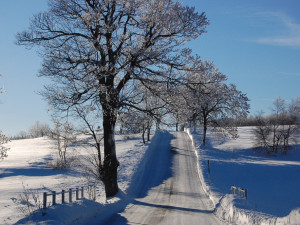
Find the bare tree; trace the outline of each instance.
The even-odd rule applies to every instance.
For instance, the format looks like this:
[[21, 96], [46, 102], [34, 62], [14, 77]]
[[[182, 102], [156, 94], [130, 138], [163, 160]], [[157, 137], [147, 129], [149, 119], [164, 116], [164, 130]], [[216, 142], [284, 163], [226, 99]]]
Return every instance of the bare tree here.
[[29, 137], [28, 133], [27, 132], [22, 130], [23, 131], [18, 132], [18, 134], [14, 136], [14, 139], [25, 139]]
[[7, 147], [3, 145], [6, 144], [9, 140], [9, 138], [8, 138], [4, 135], [2, 131], [0, 131], [0, 160], [5, 159], [3, 158], [7, 157], [7, 151], [10, 149]]
[[55, 0], [49, 0], [50, 8], [48, 12], [37, 14], [32, 20], [28, 31], [17, 34], [17, 43], [21, 45], [41, 47], [44, 61], [39, 75], [51, 78], [55, 85], [47, 86], [44, 95], [51, 105], [58, 110], [65, 111], [76, 105], [89, 101], [101, 105], [103, 114], [104, 144], [104, 161], [101, 178], [105, 186], [106, 196], [113, 196], [118, 192], [117, 175], [118, 162], [116, 155], [114, 136], [115, 125], [119, 108], [126, 103], [126, 99], [120, 98], [125, 89], [139, 79], [144, 84], [152, 84], [177, 79], [168, 70], [178, 68], [185, 63], [183, 56], [190, 52], [183, 48], [184, 43], [199, 36], [203, 33], [208, 22], [204, 13], [199, 14], [190, 7], [184, 7], [179, 3], [171, 0]]
[[86, 171], [91, 174], [97, 179], [101, 179], [101, 175], [103, 166], [102, 157], [101, 147], [101, 143], [103, 140], [103, 134], [99, 131], [100, 125], [99, 126], [100, 120], [99, 110], [93, 106], [76, 105], [72, 112], [73, 117], [79, 118], [82, 123], [79, 134], [83, 134], [85, 138], [81, 138], [76, 141], [76, 144], [91, 147], [97, 151], [91, 154], [87, 157], [87, 161], [91, 164], [89, 165], [84, 165]]
[[[0, 94], [3, 94], [5, 91], [4, 87], [0, 87]], [[2, 76], [2, 74], [0, 74], [0, 79]]]
[[299, 122], [297, 118], [299, 118], [299, 110], [300, 102], [298, 98], [292, 100], [291, 104], [287, 105], [285, 101], [279, 97], [277, 97], [273, 104], [272, 114], [264, 117], [261, 113], [256, 116], [256, 123], [257, 125], [254, 131], [255, 138], [255, 142], [254, 149], [260, 151], [264, 151], [270, 154], [280, 152], [286, 154], [292, 145], [297, 143], [295, 136], [299, 129]]
[[[6, 144], [9, 140], [9, 138], [5, 136], [3, 132], [0, 129], [0, 160], [5, 159], [3, 158], [7, 157], [7, 151], [10, 149], [7, 147], [3, 145]], [[0, 94], [4, 93], [5, 91], [4, 87], [1, 87], [0, 90]], [[2, 77], [1, 73], [0, 75], [0, 79]]]
[[74, 133], [74, 128], [72, 124], [68, 122], [62, 123], [58, 120], [57, 119], [54, 123], [55, 125], [52, 136], [56, 142], [56, 146], [58, 154], [58, 157], [56, 162], [53, 166], [60, 169], [65, 169], [70, 167], [70, 162], [68, 159], [68, 148], [69, 150], [71, 144], [75, 142], [76, 138], [75, 134]]
[[34, 138], [47, 136], [48, 135], [50, 134], [50, 130], [51, 130], [48, 124], [42, 123], [41, 124], [38, 120], [35, 124], [30, 127], [28, 132], [30, 136]]
[[132, 109], [128, 109], [128, 111], [127, 112], [123, 111], [120, 115], [118, 119], [118, 123], [120, 124], [122, 133], [128, 134], [129, 133], [142, 133], [142, 137], [144, 145], [146, 143], [145, 134], [148, 130], [148, 134], [151, 128], [153, 120], [151, 116], [147, 115], [147, 113], [143, 113], [143, 112]]
[[205, 145], [207, 129], [209, 125], [226, 136], [228, 134], [232, 137], [237, 137], [237, 128], [232, 122], [234, 119], [247, 116], [249, 108], [248, 99], [245, 94], [238, 90], [234, 84], [226, 84], [227, 77], [218, 70], [213, 63], [207, 61], [203, 61], [198, 57], [191, 58], [192, 64], [191, 63], [192, 69], [187, 75], [186, 85], [179, 88], [178, 91], [178, 95], [176, 95], [177, 101], [182, 98], [179, 102], [184, 102], [182, 112], [188, 120], [194, 123], [194, 128], [198, 119], [203, 124], [203, 139], [202, 144]]

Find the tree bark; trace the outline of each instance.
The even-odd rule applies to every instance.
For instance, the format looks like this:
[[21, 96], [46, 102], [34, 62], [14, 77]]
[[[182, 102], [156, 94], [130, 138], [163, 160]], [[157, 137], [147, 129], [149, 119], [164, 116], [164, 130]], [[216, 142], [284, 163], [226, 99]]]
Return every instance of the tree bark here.
[[143, 123], [142, 131], [142, 135], [143, 143], [146, 144], [145, 139], [145, 131], [146, 129], [144, 124]]
[[151, 126], [149, 120], [147, 123], [147, 139], [148, 143], [150, 140], [150, 136]]
[[116, 151], [115, 140], [114, 136], [115, 130], [116, 117], [112, 112], [113, 110], [107, 110], [111, 112], [104, 111], [103, 109], [103, 118], [104, 140], [104, 159], [101, 177], [105, 187], [106, 197], [111, 197], [115, 195], [118, 191], [117, 175], [117, 171], [119, 164], [119, 163], [116, 156]]
[[205, 145], [206, 144], [206, 140], [207, 126], [207, 119], [205, 115], [203, 117], [203, 136], [202, 145]]

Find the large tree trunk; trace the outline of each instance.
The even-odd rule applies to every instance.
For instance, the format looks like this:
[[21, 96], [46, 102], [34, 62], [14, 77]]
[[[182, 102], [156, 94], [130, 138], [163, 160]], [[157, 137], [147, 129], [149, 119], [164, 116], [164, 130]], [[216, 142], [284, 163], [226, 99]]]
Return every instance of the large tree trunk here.
[[118, 191], [117, 176], [117, 169], [119, 165], [119, 163], [116, 156], [116, 150], [114, 134], [115, 130], [116, 116], [111, 112], [107, 112], [103, 111], [103, 118], [104, 140], [104, 161], [102, 171], [102, 180], [104, 184], [105, 187], [106, 197], [111, 197], [115, 195]]
[[205, 115], [203, 117], [203, 136], [202, 145], [205, 145], [206, 144], [206, 140], [207, 128], [207, 119]]
[[151, 125], [149, 121], [147, 123], [147, 141], [149, 142], [150, 141], [150, 137]]
[[145, 139], [145, 131], [146, 129], [144, 124], [143, 123], [142, 130], [142, 135], [143, 143], [146, 144]]

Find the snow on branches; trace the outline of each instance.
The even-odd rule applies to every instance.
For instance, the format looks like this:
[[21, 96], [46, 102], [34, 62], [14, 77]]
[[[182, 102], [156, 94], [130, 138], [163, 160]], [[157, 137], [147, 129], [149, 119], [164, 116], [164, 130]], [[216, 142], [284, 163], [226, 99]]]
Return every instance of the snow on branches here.
[[3, 145], [6, 144], [9, 140], [9, 138], [4, 135], [2, 131], [0, 131], [0, 160], [5, 159], [3, 158], [7, 157], [7, 151], [10, 149], [7, 147]]

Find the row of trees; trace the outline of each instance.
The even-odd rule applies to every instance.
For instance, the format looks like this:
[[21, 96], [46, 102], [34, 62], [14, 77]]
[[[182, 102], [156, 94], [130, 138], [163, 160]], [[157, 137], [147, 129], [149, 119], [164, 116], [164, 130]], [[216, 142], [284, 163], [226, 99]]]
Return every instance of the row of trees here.
[[205, 145], [207, 129], [210, 126], [217, 130], [236, 138], [237, 134], [236, 125], [233, 123], [237, 118], [246, 117], [250, 106], [248, 103], [249, 99], [240, 91], [236, 89], [236, 85], [226, 83], [227, 77], [218, 70], [213, 63], [206, 61], [202, 61], [198, 58], [193, 59], [193, 69], [187, 73], [187, 85], [183, 85], [178, 88], [176, 87], [173, 91], [174, 93], [171, 98], [172, 105], [171, 109], [176, 119], [176, 124], [183, 123], [188, 120], [191, 127], [191, 123], [195, 127], [196, 122], [199, 121], [203, 128], [203, 139], [202, 144]]
[[279, 97], [273, 102], [272, 114], [264, 117], [262, 112], [256, 116], [256, 129], [254, 130], [255, 140], [255, 149], [259, 151], [264, 151], [270, 154], [280, 152], [286, 154], [291, 147], [291, 146], [297, 143], [296, 138], [299, 131], [300, 125], [300, 99], [299, 97], [292, 100], [290, 104], [288, 104], [282, 99]]
[[35, 138], [47, 136], [52, 136], [52, 131], [49, 125], [45, 123], [42, 123], [38, 121], [37, 121], [27, 130], [29, 131], [25, 131], [23, 130], [16, 134], [13, 138], [14, 139], [18, 139]]
[[[29, 30], [17, 34], [17, 44], [32, 47], [38, 47], [44, 60], [39, 75], [50, 78], [52, 83], [47, 86], [42, 94], [56, 113], [66, 113], [82, 120], [85, 124], [88, 132], [93, 136], [98, 154], [96, 160], [98, 167], [98, 177], [103, 181], [107, 198], [118, 193], [117, 174], [119, 163], [117, 159], [114, 135], [118, 115], [123, 127], [127, 127], [129, 119], [133, 114], [138, 115], [134, 121], [140, 120], [143, 133], [150, 130], [154, 121], [158, 129], [167, 117], [163, 115], [172, 114], [177, 125], [187, 119], [191, 121], [201, 120], [206, 128], [209, 123], [218, 124], [226, 118], [245, 115], [249, 107], [247, 103], [248, 99], [232, 85], [225, 84], [226, 78], [223, 74], [219, 73], [212, 63], [201, 61], [198, 56], [193, 56], [191, 50], [184, 44], [198, 37], [205, 32], [206, 27], [209, 23], [204, 13], [197, 13], [193, 7], [187, 7], [176, 1], [168, 0], [49, 0], [49, 10], [33, 17]], [[101, 158], [99, 139], [95, 133], [94, 122], [90, 122], [90, 118], [102, 121], [104, 149], [104, 159]]]

